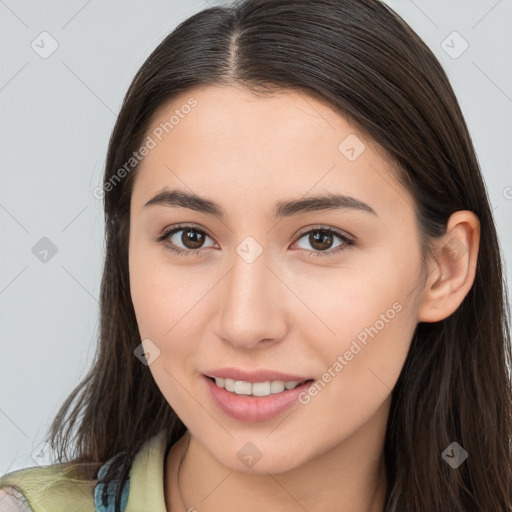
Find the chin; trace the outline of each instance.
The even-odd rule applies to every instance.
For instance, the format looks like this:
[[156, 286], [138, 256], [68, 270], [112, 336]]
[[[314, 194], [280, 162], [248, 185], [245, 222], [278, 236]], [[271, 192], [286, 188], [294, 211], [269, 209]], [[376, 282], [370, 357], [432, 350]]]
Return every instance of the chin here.
[[[227, 467], [235, 471], [250, 474], [277, 474], [286, 472], [294, 469], [307, 461], [307, 454], [302, 459], [297, 452], [296, 447], [290, 446], [288, 450], [284, 450], [282, 445], [270, 442], [266, 439], [266, 447], [260, 449], [256, 448], [263, 443], [255, 439], [254, 443], [248, 441], [244, 443], [238, 441], [234, 443], [236, 446], [230, 454], [229, 449], [224, 450], [220, 453], [216, 453], [217, 450], [210, 450], [210, 453], [220, 462]], [[220, 448], [217, 444], [216, 449]]]

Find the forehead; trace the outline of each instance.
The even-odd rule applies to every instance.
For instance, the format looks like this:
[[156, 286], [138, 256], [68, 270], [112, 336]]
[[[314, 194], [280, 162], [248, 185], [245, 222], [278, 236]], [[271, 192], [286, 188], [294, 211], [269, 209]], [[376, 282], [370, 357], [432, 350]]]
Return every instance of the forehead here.
[[[396, 170], [384, 151], [325, 101], [300, 91], [282, 90], [261, 97], [241, 87], [221, 86], [201, 86], [180, 94], [165, 104], [153, 115], [146, 135], [152, 139], [154, 146], [143, 159], [137, 171], [132, 200], [140, 204], [151, 197], [163, 187], [187, 189], [203, 196], [221, 195], [230, 204], [245, 203], [245, 207], [264, 196], [278, 200], [284, 197], [300, 197], [309, 193], [338, 192], [355, 196], [367, 202], [382, 203], [396, 211], [397, 205], [396, 194], [412, 203], [394, 175]], [[387, 186], [389, 194], [382, 194]]]

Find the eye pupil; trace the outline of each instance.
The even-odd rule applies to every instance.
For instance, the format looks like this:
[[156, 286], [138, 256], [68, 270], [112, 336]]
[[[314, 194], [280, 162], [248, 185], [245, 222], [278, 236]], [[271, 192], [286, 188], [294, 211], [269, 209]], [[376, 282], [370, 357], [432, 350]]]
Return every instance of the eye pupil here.
[[[323, 250], [328, 249], [332, 246], [332, 234], [329, 234], [321, 230], [317, 230], [310, 235], [310, 242], [312, 246], [319, 250]], [[316, 245], [320, 240], [320, 248]], [[328, 242], [326, 245], [326, 239]]]
[[182, 239], [183, 244], [188, 248], [193, 249], [199, 249], [204, 242], [204, 237], [203, 233], [192, 229], [187, 230], [183, 230]]

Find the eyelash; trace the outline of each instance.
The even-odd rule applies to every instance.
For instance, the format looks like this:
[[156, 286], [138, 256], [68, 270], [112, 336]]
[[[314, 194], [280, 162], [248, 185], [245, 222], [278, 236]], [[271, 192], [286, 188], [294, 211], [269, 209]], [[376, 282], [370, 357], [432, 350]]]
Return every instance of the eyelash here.
[[[320, 231], [326, 233], [331, 234], [339, 238], [344, 243], [334, 250], [318, 251], [309, 251], [309, 257], [322, 257], [336, 254], [348, 248], [356, 245], [355, 241], [347, 237], [337, 230], [323, 226], [318, 226], [298, 234], [297, 241], [306, 235], [311, 233]], [[201, 233], [209, 237], [209, 235], [204, 231], [191, 225], [179, 225], [167, 230], [161, 235], [153, 240], [165, 246], [164, 248], [176, 254], [186, 256], [193, 255], [197, 256], [204, 250], [208, 248], [194, 249], [183, 249], [166, 243], [167, 238], [177, 232], [182, 231], [187, 229]]]

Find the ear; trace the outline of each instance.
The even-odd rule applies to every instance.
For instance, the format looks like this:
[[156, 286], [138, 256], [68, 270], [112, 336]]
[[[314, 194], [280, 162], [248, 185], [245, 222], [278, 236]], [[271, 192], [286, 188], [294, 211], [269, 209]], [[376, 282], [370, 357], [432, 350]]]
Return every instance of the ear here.
[[436, 322], [446, 318], [456, 311], [469, 291], [474, 282], [480, 239], [480, 223], [478, 217], [471, 211], [464, 210], [453, 213], [448, 221], [445, 235], [439, 241], [436, 248], [434, 261], [430, 262], [429, 271], [418, 311], [418, 322]]

